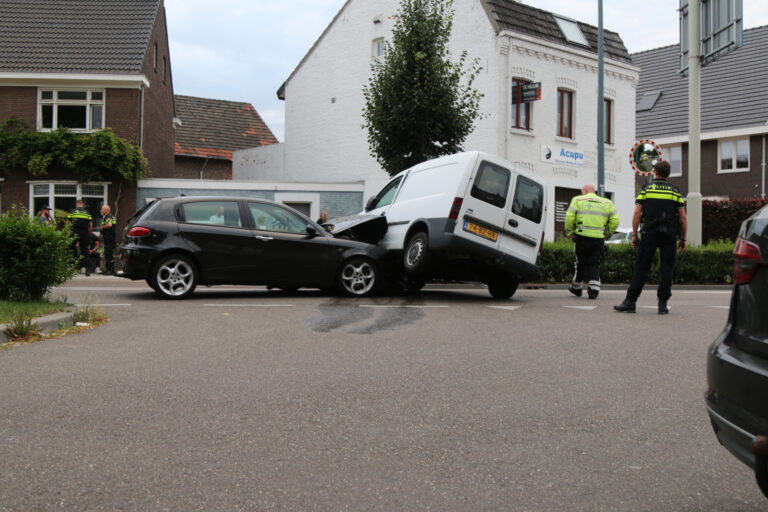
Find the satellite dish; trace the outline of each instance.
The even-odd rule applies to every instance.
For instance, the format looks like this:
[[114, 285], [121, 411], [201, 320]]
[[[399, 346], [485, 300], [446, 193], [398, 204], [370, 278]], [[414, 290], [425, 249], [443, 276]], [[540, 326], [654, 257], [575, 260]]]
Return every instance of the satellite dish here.
[[653, 166], [661, 160], [662, 153], [658, 145], [654, 142], [650, 140], [641, 140], [634, 145], [630, 153], [630, 164], [637, 174], [647, 176], [653, 174]]

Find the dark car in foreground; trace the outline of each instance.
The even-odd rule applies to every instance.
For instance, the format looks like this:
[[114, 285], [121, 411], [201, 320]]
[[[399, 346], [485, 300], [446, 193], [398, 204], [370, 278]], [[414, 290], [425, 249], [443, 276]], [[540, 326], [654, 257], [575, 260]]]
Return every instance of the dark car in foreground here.
[[310, 219], [290, 207], [270, 201], [251, 198], [184, 196], [157, 200], [139, 211], [127, 224], [119, 250], [124, 270], [118, 275], [135, 280], [145, 280], [161, 297], [175, 299], [188, 297], [198, 285], [242, 284], [261, 285], [290, 290], [306, 287], [336, 289], [349, 296], [365, 296], [373, 293], [380, 284], [384, 251], [371, 244], [356, 239], [355, 225], [351, 225], [332, 234]]
[[707, 359], [707, 380], [706, 405], [717, 439], [735, 456], [754, 470], [760, 490], [768, 497], [768, 205], [742, 223], [734, 253], [734, 286], [727, 325], [710, 347]]

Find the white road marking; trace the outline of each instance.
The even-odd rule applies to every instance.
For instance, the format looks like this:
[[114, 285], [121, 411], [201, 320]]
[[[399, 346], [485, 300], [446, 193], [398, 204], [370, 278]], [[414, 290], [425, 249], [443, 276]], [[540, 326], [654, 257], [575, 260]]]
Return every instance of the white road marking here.
[[129, 307], [133, 305], [129, 303], [115, 303], [111, 304], [91, 303], [92, 304], [85, 303], [81, 303], [79, 304], [75, 304], [75, 306], [82, 307], [92, 306], [113, 307]]
[[490, 308], [499, 309], [513, 311], [518, 309], [522, 307], [523, 306], [486, 306]]
[[448, 308], [451, 306], [443, 305], [377, 305], [359, 305], [359, 307], [376, 308]]
[[717, 309], [728, 309], [731, 307], [729, 306], [709, 306], [710, 308]]
[[294, 304], [203, 304], [204, 306], [209, 307], [294, 307]]
[[561, 306], [564, 308], [574, 309], [583, 310], [593, 310], [597, 307], [595, 306]]

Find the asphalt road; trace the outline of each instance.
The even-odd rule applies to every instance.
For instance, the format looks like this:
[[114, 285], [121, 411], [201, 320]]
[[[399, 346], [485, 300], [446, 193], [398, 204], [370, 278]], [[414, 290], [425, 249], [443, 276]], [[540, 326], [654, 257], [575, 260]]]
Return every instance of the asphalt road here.
[[100, 304], [111, 318], [108, 324], [85, 333], [0, 351], [0, 511], [60, 510], [75, 511], [363, 511], [764, 511], [768, 506], [749, 471], [716, 442], [704, 408], [706, 348], [726, 323], [729, 288], [674, 290], [670, 316], [656, 316], [653, 289], [641, 296], [638, 315], [613, 313], [611, 306], [623, 298], [623, 290], [604, 290], [597, 302], [571, 297], [564, 289], [521, 290], [509, 301], [495, 301], [483, 289], [430, 290], [414, 296], [344, 299], [310, 291], [285, 294], [258, 288], [204, 288], [184, 302], [157, 300], [145, 284], [94, 275], [78, 278], [56, 291], [71, 302]]

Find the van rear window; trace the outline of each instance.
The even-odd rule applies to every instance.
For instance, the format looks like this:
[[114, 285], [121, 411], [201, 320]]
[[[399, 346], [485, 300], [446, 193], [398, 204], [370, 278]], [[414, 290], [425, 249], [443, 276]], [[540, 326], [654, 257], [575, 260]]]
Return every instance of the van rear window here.
[[482, 162], [479, 169], [471, 191], [471, 196], [480, 200], [498, 207], [503, 208], [505, 204], [509, 187], [511, 172], [505, 168], [486, 162]]
[[538, 183], [530, 179], [523, 176], [518, 176], [517, 183], [511, 212], [538, 224], [541, 220], [542, 215], [543, 193], [543, 187]]

